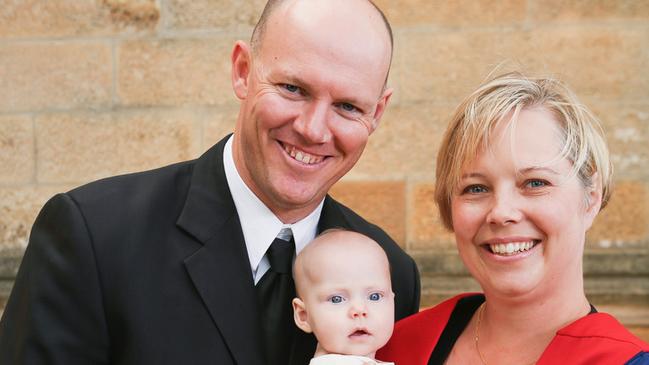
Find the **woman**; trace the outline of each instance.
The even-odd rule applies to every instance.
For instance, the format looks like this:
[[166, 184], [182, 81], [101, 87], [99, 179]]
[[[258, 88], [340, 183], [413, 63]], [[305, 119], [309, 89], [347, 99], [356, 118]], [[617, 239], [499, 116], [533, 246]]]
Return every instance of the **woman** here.
[[479, 282], [484, 294], [462, 294], [439, 305], [398, 322], [391, 340], [377, 355], [378, 359], [405, 365], [432, 364], [634, 364], [649, 364], [649, 345], [635, 337], [610, 315], [598, 312], [587, 300], [583, 286], [582, 257], [586, 232], [610, 197], [611, 169], [607, 147], [598, 122], [565, 86], [553, 79], [529, 79], [516, 72], [494, 78], [481, 86], [460, 105], [446, 132], [437, 160], [436, 200], [445, 226], [454, 231], [460, 256], [473, 277]]

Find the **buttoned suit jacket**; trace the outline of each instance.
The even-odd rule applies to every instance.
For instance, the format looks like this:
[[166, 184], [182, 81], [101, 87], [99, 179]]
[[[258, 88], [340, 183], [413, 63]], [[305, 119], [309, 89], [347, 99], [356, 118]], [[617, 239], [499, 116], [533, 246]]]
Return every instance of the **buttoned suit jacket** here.
[[[258, 313], [252, 275], [238, 215], [226, 181], [223, 164], [223, 153], [226, 137], [197, 159], [150, 171], [104, 179], [56, 196], [46, 203], [34, 224], [28, 245], [0, 324], [0, 363], [39, 365], [124, 364], [263, 365]], [[419, 302], [419, 277], [414, 261], [378, 227], [367, 222], [327, 195], [318, 225], [318, 232], [336, 226], [364, 233], [377, 241], [386, 252], [391, 265], [392, 286], [396, 295], [395, 316], [398, 320], [417, 311]], [[291, 355], [291, 365], [306, 365], [315, 351], [315, 338], [296, 329], [298, 336]]]

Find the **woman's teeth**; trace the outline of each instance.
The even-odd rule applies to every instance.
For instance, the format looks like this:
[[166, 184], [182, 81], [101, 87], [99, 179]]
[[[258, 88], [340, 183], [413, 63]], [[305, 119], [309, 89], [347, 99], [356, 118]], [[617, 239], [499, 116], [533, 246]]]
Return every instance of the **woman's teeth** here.
[[492, 252], [496, 254], [503, 255], [512, 255], [517, 254], [521, 252], [527, 251], [534, 246], [534, 241], [529, 241], [527, 242], [514, 242], [495, 244], [490, 244], [489, 246]]

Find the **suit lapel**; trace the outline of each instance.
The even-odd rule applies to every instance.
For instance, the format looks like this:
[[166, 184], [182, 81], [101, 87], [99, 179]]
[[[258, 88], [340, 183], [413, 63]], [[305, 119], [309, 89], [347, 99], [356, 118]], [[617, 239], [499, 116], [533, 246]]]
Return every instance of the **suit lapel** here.
[[328, 229], [337, 228], [348, 229], [348, 230], [352, 228], [349, 223], [345, 218], [336, 202], [328, 195], [325, 198], [321, 215], [318, 225], [318, 234]]
[[237, 364], [244, 365], [263, 365], [261, 346], [259, 336], [259, 323], [254, 285], [239, 219], [226, 181], [223, 164], [223, 149], [227, 136], [196, 161], [186, 202], [177, 224], [203, 244], [201, 248], [183, 261], [194, 285]]

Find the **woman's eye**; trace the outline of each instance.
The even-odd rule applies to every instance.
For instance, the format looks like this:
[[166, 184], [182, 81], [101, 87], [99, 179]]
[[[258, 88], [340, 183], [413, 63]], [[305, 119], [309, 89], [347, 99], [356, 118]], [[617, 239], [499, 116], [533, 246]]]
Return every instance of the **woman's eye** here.
[[332, 303], [336, 304], [340, 303], [344, 300], [342, 296], [338, 295], [335, 295], [331, 297], [330, 296], [329, 301]]
[[384, 296], [380, 293], [371, 293], [369, 296], [369, 300], [372, 301], [377, 301], [379, 300]]
[[533, 179], [532, 180], [528, 180], [526, 183], [526, 186], [533, 188], [538, 188], [543, 187], [547, 185], [547, 182], [543, 180]]
[[485, 186], [481, 185], [471, 185], [464, 188], [463, 193], [474, 194], [478, 194], [487, 192], [487, 190]]

